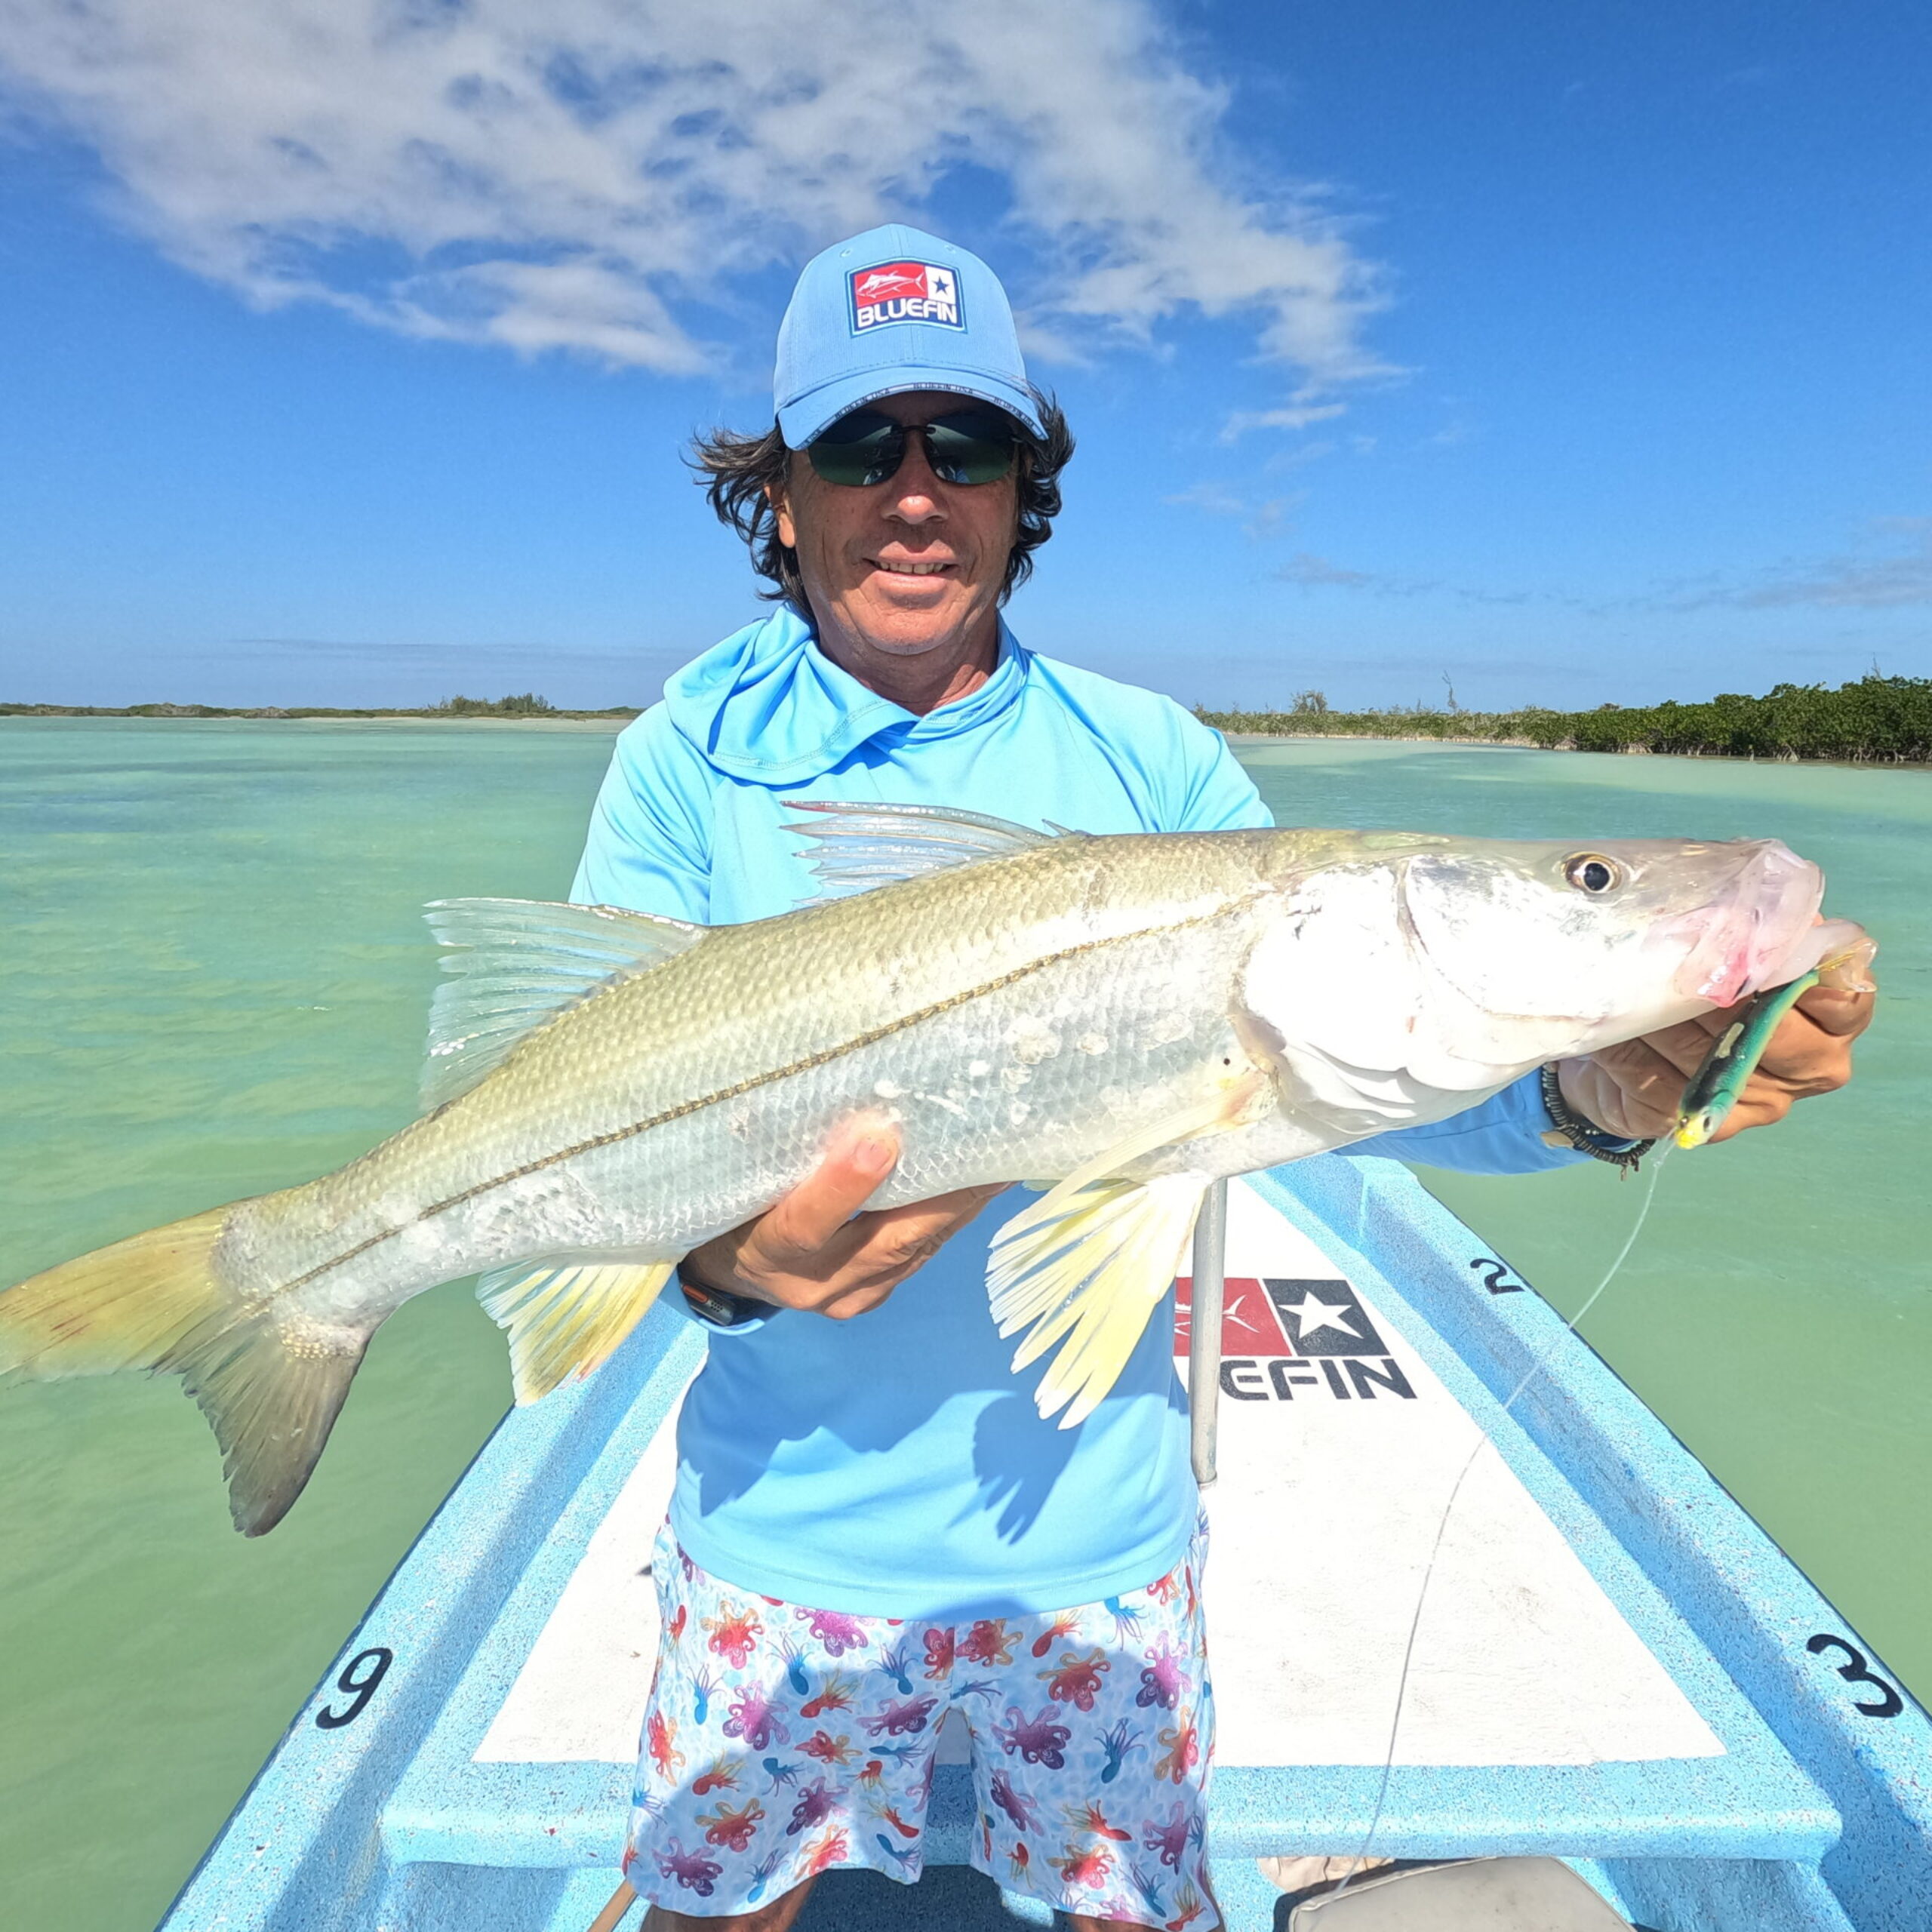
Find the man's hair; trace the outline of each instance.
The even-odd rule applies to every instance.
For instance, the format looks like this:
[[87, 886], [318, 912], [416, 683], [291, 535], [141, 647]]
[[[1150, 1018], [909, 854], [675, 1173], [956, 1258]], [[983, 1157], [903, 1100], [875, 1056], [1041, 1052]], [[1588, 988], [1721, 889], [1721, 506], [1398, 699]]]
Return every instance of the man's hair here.
[[[755, 570], [774, 586], [759, 593], [768, 599], [787, 601], [802, 617], [811, 617], [795, 550], [780, 542], [770, 493], [788, 485], [792, 454], [775, 425], [761, 435], [744, 435], [721, 428], [693, 438], [691, 463], [716, 515], [746, 540]], [[1062, 507], [1059, 475], [1073, 453], [1074, 442], [1063, 414], [1054, 400], [1035, 391], [1045, 435], [1038, 438], [1017, 424], [1016, 463], [1017, 531], [1000, 593], [1001, 604], [1032, 574], [1033, 552], [1051, 537], [1052, 521]]]

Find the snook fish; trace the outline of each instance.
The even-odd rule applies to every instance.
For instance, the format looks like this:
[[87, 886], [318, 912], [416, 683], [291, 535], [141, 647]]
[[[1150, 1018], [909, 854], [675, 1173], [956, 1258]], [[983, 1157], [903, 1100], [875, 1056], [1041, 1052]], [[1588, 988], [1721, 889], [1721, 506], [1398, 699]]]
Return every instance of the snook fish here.
[[180, 1374], [223, 1444], [235, 1523], [251, 1535], [274, 1526], [306, 1482], [373, 1331], [401, 1302], [446, 1279], [481, 1272], [481, 1298], [509, 1336], [517, 1399], [529, 1401], [608, 1356], [690, 1249], [756, 1215], [806, 1177], [839, 1123], [870, 1110], [899, 1121], [903, 1152], [875, 1204], [915, 1201], [973, 1183], [1056, 1179], [995, 1238], [989, 1290], [1001, 1334], [1023, 1334], [1016, 1369], [1057, 1349], [1038, 1391], [1041, 1411], [1077, 1423], [1103, 1399], [1173, 1275], [1211, 1182], [1461, 1110], [1546, 1060], [1588, 1053], [1790, 979], [1844, 945], [1848, 928], [1814, 924], [1821, 875], [1777, 843], [1626, 842], [1594, 848], [1312, 829], [1107, 836], [1041, 833], [976, 815], [881, 807], [801, 807], [828, 900], [778, 918], [713, 929], [617, 910], [486, 900], [441, 903], [429, 915], [454, 973], [434, 1002], [424, 1117], [335, 1174], [136, 1235], [0, 1294], [0, 1368], [42, 1378], [141, 1368]]

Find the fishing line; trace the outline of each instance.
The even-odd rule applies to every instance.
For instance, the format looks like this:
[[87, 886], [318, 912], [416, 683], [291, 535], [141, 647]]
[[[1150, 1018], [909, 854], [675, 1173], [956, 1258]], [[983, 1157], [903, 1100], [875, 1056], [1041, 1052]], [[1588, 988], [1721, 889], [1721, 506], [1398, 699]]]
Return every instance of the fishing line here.
[[[1491, 1435], [1483, 1432], [1458, 1473], [1445, 1501], [1426, 1564], [1405, 1642], [1386, 1752], [1368, 1828], [1350, 1865], [1331, 1897], [1340, 1897], [1361, 1872], [1386, 1809], [1414, 1651], [1429, 1589], [1451, 1515], [1466, 1478], [1485, 1450], [1496, 1446]], [[1625, 1265], [1646, 1224], [1669, 1143], [1660, 1141], [1651, 1162], [1632, 1226], [1610, 1266], [1574, 1315], [1536, 1355], [1501, 1406], [1500, 1416], [1508, 1417], [1517, 1401], [1543, 1371], [1558, 1348], [1570, 1337]]]

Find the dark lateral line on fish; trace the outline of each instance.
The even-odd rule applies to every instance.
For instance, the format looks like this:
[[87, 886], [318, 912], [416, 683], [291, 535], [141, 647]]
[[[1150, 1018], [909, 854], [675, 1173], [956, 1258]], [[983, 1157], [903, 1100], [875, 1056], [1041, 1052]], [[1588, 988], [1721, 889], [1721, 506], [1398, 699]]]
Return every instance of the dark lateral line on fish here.
[[[647, 1119], [616, 1128], [542, 1157], [429, 1205], [404, 1226], [417, 1225], [494, 1189], [581, 1155], [622, 1141], [767, 1084], [807, 1072], [966, 1003], [1002, 989], [1031, 975], [1088, 952], [1165, 932], [1178, 933], [1225, 916], [1266, 888], [1257, 888], [1257, 891], [1223, 903], [1214, 910], [1176, 923], [1092, 940], [1038, 958], [978, 986], [966, 990], [792, 1063], [687, 1102]], [[283, 1285], [279, 1293], [288, 1294], [405, 1231], [400, 1226], [383, 1230]]]

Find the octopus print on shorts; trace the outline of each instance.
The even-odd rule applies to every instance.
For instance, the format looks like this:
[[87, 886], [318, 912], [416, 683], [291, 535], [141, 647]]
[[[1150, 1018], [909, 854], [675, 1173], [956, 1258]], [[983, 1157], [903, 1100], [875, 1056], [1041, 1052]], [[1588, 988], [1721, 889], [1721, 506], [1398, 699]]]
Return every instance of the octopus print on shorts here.
[[972, 1863], [998, 1883], [1072, 1912], [1171, 1932], [1213, 1932], [1220, 1922], [1207, 1881], [1204, 1838], [1214, 1714], [1198, 1592], [1204, 1533], [1181, 1565], [1142, 1590], [1068, 1611], [937, 1623], [814, 1610], [734, 1588], [697, 1567], [666, 1527], [653, 1555], [663, 1635], [645, 1723], [625, 1874], [647, 1900], [696, 1916], [729, 1916], [774, 1900], [807, 1878], [835, 1866], [864, 1866], [908, 1884], [919, 1877], [939, 1727], [950, 1715], [967, 1727], [977, 1817]]

